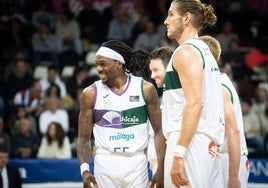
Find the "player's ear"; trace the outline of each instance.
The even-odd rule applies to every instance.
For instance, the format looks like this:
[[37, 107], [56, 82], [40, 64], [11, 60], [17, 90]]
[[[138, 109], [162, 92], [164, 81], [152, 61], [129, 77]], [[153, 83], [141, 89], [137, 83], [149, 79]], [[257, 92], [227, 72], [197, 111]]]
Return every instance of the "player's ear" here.
[[190, 12], [186, 12], [183, 19], [184, 23], [187, 24], [190, 22], [191, 18], [191, 13]]

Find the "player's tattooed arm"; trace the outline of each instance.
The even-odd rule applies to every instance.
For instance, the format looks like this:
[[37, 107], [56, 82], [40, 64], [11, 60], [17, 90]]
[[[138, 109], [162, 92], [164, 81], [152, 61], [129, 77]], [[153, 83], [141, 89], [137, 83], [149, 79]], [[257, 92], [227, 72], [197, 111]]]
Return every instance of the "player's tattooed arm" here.
[[156, 184], [156, 187], [163, 187], [164, 185], [163, 178], [164, 180], [164, 164], [165, 152], [166, 148], [165, 139], [162, 131], [161, 112], [159, 102], [159, 100], [156, 88], [150, 83], [145, 81], [144, 86], [144, 93], [146, 98], [147, 108], [149, 119], [151, 124], [154, 131], [154, 136], [155, 146], [157, 157], [157, 170], [153, 177], [151, 187], [154, 187]]
[[92, 135], [93, 125], [93, 117], [94, 97], [94, 89], [92, 86], [88, 86], [90, 87], [85, 88], [82, 93], [80, 97], [80, 111], [78, 119], [78, 134], [77, 151], [77, 155], [79, 163], [81, 164], [85, 162], [88, 163], [89, 160], [91, 156], [91, 142], [90, 140]]

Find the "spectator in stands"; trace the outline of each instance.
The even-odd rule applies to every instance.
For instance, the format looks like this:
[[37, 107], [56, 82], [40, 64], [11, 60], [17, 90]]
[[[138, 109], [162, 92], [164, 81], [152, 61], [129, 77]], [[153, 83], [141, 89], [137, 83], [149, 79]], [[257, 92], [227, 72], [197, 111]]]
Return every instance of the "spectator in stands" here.
[[85, 0], [84, 6], [85, 5], [84, 9], [78, 14], [77, 18], [76, 18], [79, 24], [81, 31], [81, 38], [85, 40], [88, 40], [89, 43], [97, 43], [97, 44], [101, 43], [101, 37], [102, 37], [99, 32], [100, 32], [101, 23], [100, 20], [100, 15], [99, 13], [93, 6], [94, 1], [92, 0]]
[[141, 15], [140, 16], [138, 22], [135, 23], [131, 32], [131, 43], [132, 47], [135, 41], [136, 41], [137, 37], [139, 34], [144, 32], [145, 31], [145, 27], [146, 23], [150, 20], [150, 16], [149, 12], [146, 12]]
[[33, 115], [28, 114], [24, 105], [16, 105], [11, 109], [11, 113], [9, 115], [9, 124], [8, 131], [11, 136], [14, 136], [15, 133], [18, 133], [19, 129], [19, 124], [20, 120], [25, 118], [29, 120], [30, 121], [32, 126], [31, 125], [31, 130], [34, 134], [38, 134], [38, 132], [36, 120]]
[[150, 16], [152, 15], [145, 9], [145, 7], [144, 3], [145, 2], [137, 0], [139, 1], [133, 2], [132, 6], [128, 6], [130, 5], [126, 3], [127, 8], [126, 6], [126, 8], [130, 11], [128, 11], [133, 22], [135, 24], [141, 21], [141, 17], [144, 15], [149, 15], [147, 16], [151, 15]]
[[262, 132], [263, 138], [264, 136], [265, 147], [266, 153], [266, 157], [268, 157], [268, 100], [266, 103], [265, 112], [264, 110], [264, 115], [261, 120], [262, 126], [263, 126], [262, 129], [263, 131]]
[[61, 124], [63, 129], [66, 134], [69, 132], [69, 119], [68, 112], [65, 110], [60, 108], [60, 98], [59, 98], [55, 96], [46, 97], [45, 101], [46, 109], [46, 110], [40, 114], [39, 121], [39, 129], [41, 134], [44, 135], [47, 133], [48, 127], [51, 122], [57, 122]]
[[73, 76], [69, 78], [66, 84], [67, 91], [68, 95], [69, 93], [73, 99], [76, 99], [77, 91], [77, 89], [81, 86], [83, 82], [88, 76], [88, 70], [84, 67], [77, 67], [74, 72]]
[[10, 137], [5, 131], [5, 123], [3, 117], [0, 116], [0, 146], [4, 146], [7, 150], [8, 153], [10, 153], [11, 149]]
[[62, 52], [70, 50], [75, 52], [80, 55], [82, 55], [83, 51], [82, 48], [82, 44], [80, 38], [80, 30], [78, 22], [74, 19], [73, 15], [70, 11], [70, 10], [65, 9], [64, 11], [63, 9], [59, 15], [59, 19], [56, 23], [56, 25], [55, 29], [56, 35], [59, 41], [59, 46], [60, 52]]
[[[1, 76], [0, 74], [0, 117], [5, 115], [5, 103], [7, 102], [5, 102], [7, 90], [6, 89], [6, 84], [3, 77], [3, 72]], [[1, 71], [0, 73], [1, 75]]]
[[14, 105], [24, 105], [25, 108], [27, 113], [32, 115], [37, 118], [44, 109], [43, 104], [43, 99], [41, 95], [41, 86], [38, 80], [36, 80], [32, 82], [30, 87], [24, 90], [22, 90], [16, 93], [16, 94], [13, 101]]
[[220, 33], [218, 33], [215, 37], [220, 43], [222, 47], [222, 53], [224, 53], [228, 51], [230, 44], [230, 42], [234, 39], [239, 39], [238, 35], [235, 32], [234, 34], [233, 27], [233, 23], [231, 21], [227, 20], [223, 23], [222, 29], [221, 29]]
[[[4, 9], [4, 11], [3, 15], [1, 15], [0, 19], [6, 22], [7, 22], [15, 18], [19, 20], [21, 22], [27, 22], [27, 21], [24, 15], [20, 13], [16, 12], [16, 5], [17, 5], [15, 1], [1, 1], [2, 4], [3, 3]], [[2, 2], [6, 2], [7, 3], [4, 3]]]
[[6, 47], [6, 46], [9, 41], [8, 42], [9, 31], [7, 25], [4, 21], [0, 19], [0, 42], [1, 40], [0, 47], [0, 57], [1, 63], [0, 68], [5, 68], [6, 64], [7, 65], [9, 57], [8, 54], [9, 51], [8, 50]]
[[245, 63], [247, 67], [248, 67], [252, 70], [260, 68], [265, 68], [268, 64], [268, 52], [265, 52], [262, 50], [266, 50], [268, 51], [268, 49], [265, 49], [267, 45], [266, 38], [268, 38], [268, 36], [264, 36], [262, 39], [258, 39], [263, 41], [258, 43], [266, 43], [264, 44], [258, 44], [258, 46], [255, 46], [257, 47], [250, 50], [246, 53], [244, 57], [245, 59]]
[[238, 89], [238, 84], [236, 80], [235, 78], [234, 80], [234, 75], [232, 67], [229, 63], [225, 62], [220, 58], [218, 62], [219, 67], [221, 72], [227, 74], [230, 79], [231, 80], [233, 85], [236, 89], [237, 91]]
[[8, 34], [7, 38], [8, 43], [6, 43], [6, 48], [8, 49], [9, 53], [9, 54], [13, 54], [15, 52], [19, 50], [23, 50], [26, 54], [29, 54], [31, 45], [30, 40], [32, 33], [31, 31], [26, 29], [28, 25], [22, 23], [19, 18], [13, 18], [7, 23], [8, 25]]
[[8, 75], [7, 82], [8, 99], [12, 101], [14, 97], [17, 92], [28, 89], [31, 85], [34, 79], [32, 75], [28, 72], [28, 68], [26, 63], [24, 59], [19, 59], [14, 62], [12, 72]]
[[56, 97], [61, 98], [61, 92], [60, 88], [56, 83], [52, 82], [46, 90], [45, 93], [45, 97], [55, 96]]
[[167, 36], [167, 34], [161, 42], [161, 46], [168, 47], [173, 51], [178, 47], [178, 46], [177, 42], [173, 39], [168, 38]]
[[145, 50], [145, 51], [149, 52], [158, 47], [161, 45], [161, 40], [160, 36], [156, 31], [156, 27], [154, 22], [150, 20], [146, 20], [148, 21], [145, 24], [145, 31], [139, 34], [134, 42], [133, 48], [134, 50], [141, 49]]
[[234, 37], [229, 41], [229, 45], [226, 47], [228, 47], [225, 53], [222, 54], [222, 59], [223, 57], [224, 61], [229, 62], [234, 67], [241, 67], [244, 63], [245, 65], [244, 57], [244, 53], [241, 49], [240, 51], [239, 39]]
[[257, 87], [254, 94], [253, 98], [253, 102], [252, 109], [256, 114], [260, 122], [261, 130], [261, 134], [264, 138], [266, 144], [267, 143], [268, 137], [268, 93], [266, 89], [261, 87]]
[[51, 83], [49, 87], [47, 89], [45, 93], [45, 97], [47, 97], [54, 96], [59, 98], [60, 100], [60, 107], [64, 109], [69, 110], [73, 109], [74, 105], [74, 101], [72, 97], [67, 93], [68, 94], [64, 97], [61, 97], [61, 91], [59, 86], [55, 83]]
[[24, 50], [19, 50], [17, 51], [16, 52], [12, 54], [8, 54], [10, 57], [7, 58], [7, 65], [5, 71], [5, 79], [7, 79], [10, 75], [11, 73], [12, 75], [15, 70], [15, 66], [16, 62], [20, 61], [24, 61], [26, 65], [26, 72], [28, 73], [32, 73], [32, 69], [30, 64], [27, 61], [26, 54], [22, 51]]
[[234, 38], [229, 41], [228, 50], [224, 53], [222, 55], [222, 59], [224, 63], [228, 63], [231, 67], [234, 73], [234, 78], [235, 80], [247, 77], [251, 74], [252, 74], [252, 72], [246, 65], [244, 57], [246, 53], [246, 51], [241, 50], [240, 47], [239, 43], [239, 39], [234, 37]]
[[53, 29], [55, 26], [56, 15], [52, 12], [52, 7], [50, 3], [50, 1], [45, 0], [41, 0], [39, 1], [38, 2], [38, 9], [33, 11], [32, 16], [32, 22], [35, 26], [37, 29], [39, 25], [40, 20], [46, 19], [48, 22], [49, 28]]
[[38, 158], [71, 158], [72, 154], [71, 155], [71, 150], [70, 141], [68, 137], [59, 123], [55, 122], [51, 122], [48, 127], [48, 131], [47, 132], [42, 138], [40, 146], [37, 155]]
[[53, 83], [59, 86], [60, 90], [61, 98], [64, 98], [67, 94], [66, 87], [65, 83], [61, 80], [61, 78], [59, 74], [59, 72], [55, 66], [49, 66], [48, 69], [47, 76], [41, 79], [40, 82], [42, 90], [42, 94], [40, 95], [45, 96], [45, 95], [46, 90], [50, 87], [50, 85]]
[[[157, 25], [156, 26], [156, 30], [160, 38], [160, 42], [161, 41], [165, 40], [167, 36], [167, 32], [166, 27], [164, 24], [164, 22], [161, 23]], [[171, 40], [174, 41], [174, 40], [175, 39]]]
[[2, 145], [0, 145], [0, 170], [1, 168], [0, 175], [0, 179], [1, 177], [0, 184], [1, 182], [0, 187], [3, 188], [22, 188], [22, 182], [19, 171], [16, 167], [13, 167], [8, 165], [9, 159], [9, 154], [7, 149]]
[[73, 156], [76, 156], [77, 152], [77, 144], [78, 126], [78, 121], [77, 121], [79, 116], [80, 108], [79, 103], [80, 105], [79, 100], [80, 96], [84, 88], [81, 87], [77, 89], [76, 97], [74, 101], [74, 108], [70, 111], [69, 112], [69, 116], [70, 128], [68, 136], [69, 136], [71, 143], [71, 147]]
[[252, 109], [252, 103], [250, 99], [243, 98], [241, 102], [242, 113], [243, 115], [244, 129], [247, 145], [249, 148], [253, 148], [254, 156], [261, 157], [263, 157], [265, 152], [264, 140], [262, 136], [261, 135], [261, 129], [259, 120], [257, 116]]
[[37, 135], [32, 133], [31, 128], [31, 123], [28, 119], [24, 118], [19, 121], [19, 132], [17, 133], [11, 138], [12, 142], [12, 151], [11, 153], [13, 158], [35, 158], [39, 147], [39, 139]]
[[58, 70], [60, 67], [58, 57], [58, 53], [59, 51], [58, 46], [58, 41], [56, 37], [50, 30], [49, 22], [48, 21], [44, 19], [39, 21], [38, 30], [33, 36], [32, 39], [34, 67], [38, 66], [41, 62], [42, 61], [50, 61]]
[[[253, 100], [252, 109], [256, 114], [257, 115], [259, 120], [261, 120], [265, 114], [265, 110], [268, 100], [268, 93], [265, 88], [257, 87], [255, 90], [253, 97]], [[261, 130], [263, 126], [261, 123]]]
[[[107, 38], [108, 34], [109, 26], [111, 22], [115, 17], [116, 11], [120, 5], [121, 2], [118, 0], [112, 0], [110, 4], [107, 6], [99, 7], [98, 9], [98, 6], [96, 6], [97, 2], [95, 5], [97, 8], [101, 13], [101, 29], [103, 36], [107, 36], [102, 39], [102, 43]], [[100, 7], [102, 9], [103, 7], [103, 10], [99, 10]]]
[[118, 8], [114, 17], [111, 21], [109, 25], [107, 39], [110, 40], [114, 39], [115, 40], [119, 40], [123, 41], [127, 43], [130, 43], [131, 38], [131, 34], [134, 24], [127, 12], [122, 6], [118, 6]]

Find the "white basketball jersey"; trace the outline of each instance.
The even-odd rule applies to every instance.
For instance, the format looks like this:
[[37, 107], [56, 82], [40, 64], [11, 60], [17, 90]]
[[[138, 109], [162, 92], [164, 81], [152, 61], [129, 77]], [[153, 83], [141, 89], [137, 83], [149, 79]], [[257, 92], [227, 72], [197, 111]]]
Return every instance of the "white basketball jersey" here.
[[[202, 41], [198, 39], [191, 39], [186, 41], [182, 44], [175, 50], [177, 50], [183, 45], [190, 45], [197, 49], [202, 57], [203, 61], [203, 107], [198, 125], [197, 132], [205, 134], [217, 143], [222, 145], [224, 137], [224, 113], [223, 108], [221, 87], [220, 78], [220, 72], [217, 64], [207, 45]], [[185, 98], [179, 77], [179, 73], [176, 72], [173, 67], [173, 57], [175, 53], [174, 52], [167, 67], [166, 72], [164, 79], [163, 95], [162, 99], [163, 103], [162, 115], [162, 121], [163, 131], [166, 137], [171, 131], [180, 131], [181, 127], [183, 112], [185, 104]]]
[[148, 121], [146, 105], [143, 92], [143, 79], [139, 77], [128, 75], [128, 79], [127, 84], [123, 92], [119, 94], [111, 89], [100, 80], [94, 83], [96, 95], [95, 93], [94, 120], [94, 126], [93, 131], [95, 139], [95, 144], [97, 148], [101, 148], [107, 150], [111, 152], [122, 153], [133, 153], [137, 151], [142, 151], [146, 148], [148, 141], [149, 136], [148, 129]]
[[[241, 155], [248, 155], [248, 152], [245, 138], [244, 134], [243, 119], [239, 97], [237, 93], [237, 92], [228, 76], [226, 74], [222, 74], [220, 75], [222, 86], [223, 86], [227, 88], [231, 95], [231, 98], [238, 126], [240, 134], [240, 141], [241, 151]], [[221, 152], [223, 153], [227, 153], [228, 152], [227, 147], [227, 140], [225, 136], [225, 138], [224, 144], [221, 148]]]

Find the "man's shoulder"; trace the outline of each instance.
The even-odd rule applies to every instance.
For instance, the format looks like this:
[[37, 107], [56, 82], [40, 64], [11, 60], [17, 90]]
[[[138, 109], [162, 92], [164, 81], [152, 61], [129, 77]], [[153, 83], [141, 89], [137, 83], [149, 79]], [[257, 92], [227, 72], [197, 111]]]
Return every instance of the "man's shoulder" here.
[[8, 173], [13, 173], [11, 174], [19, 173], [19, 169], [18, 168], [13, 166], [7, 165], [6, 168]]

